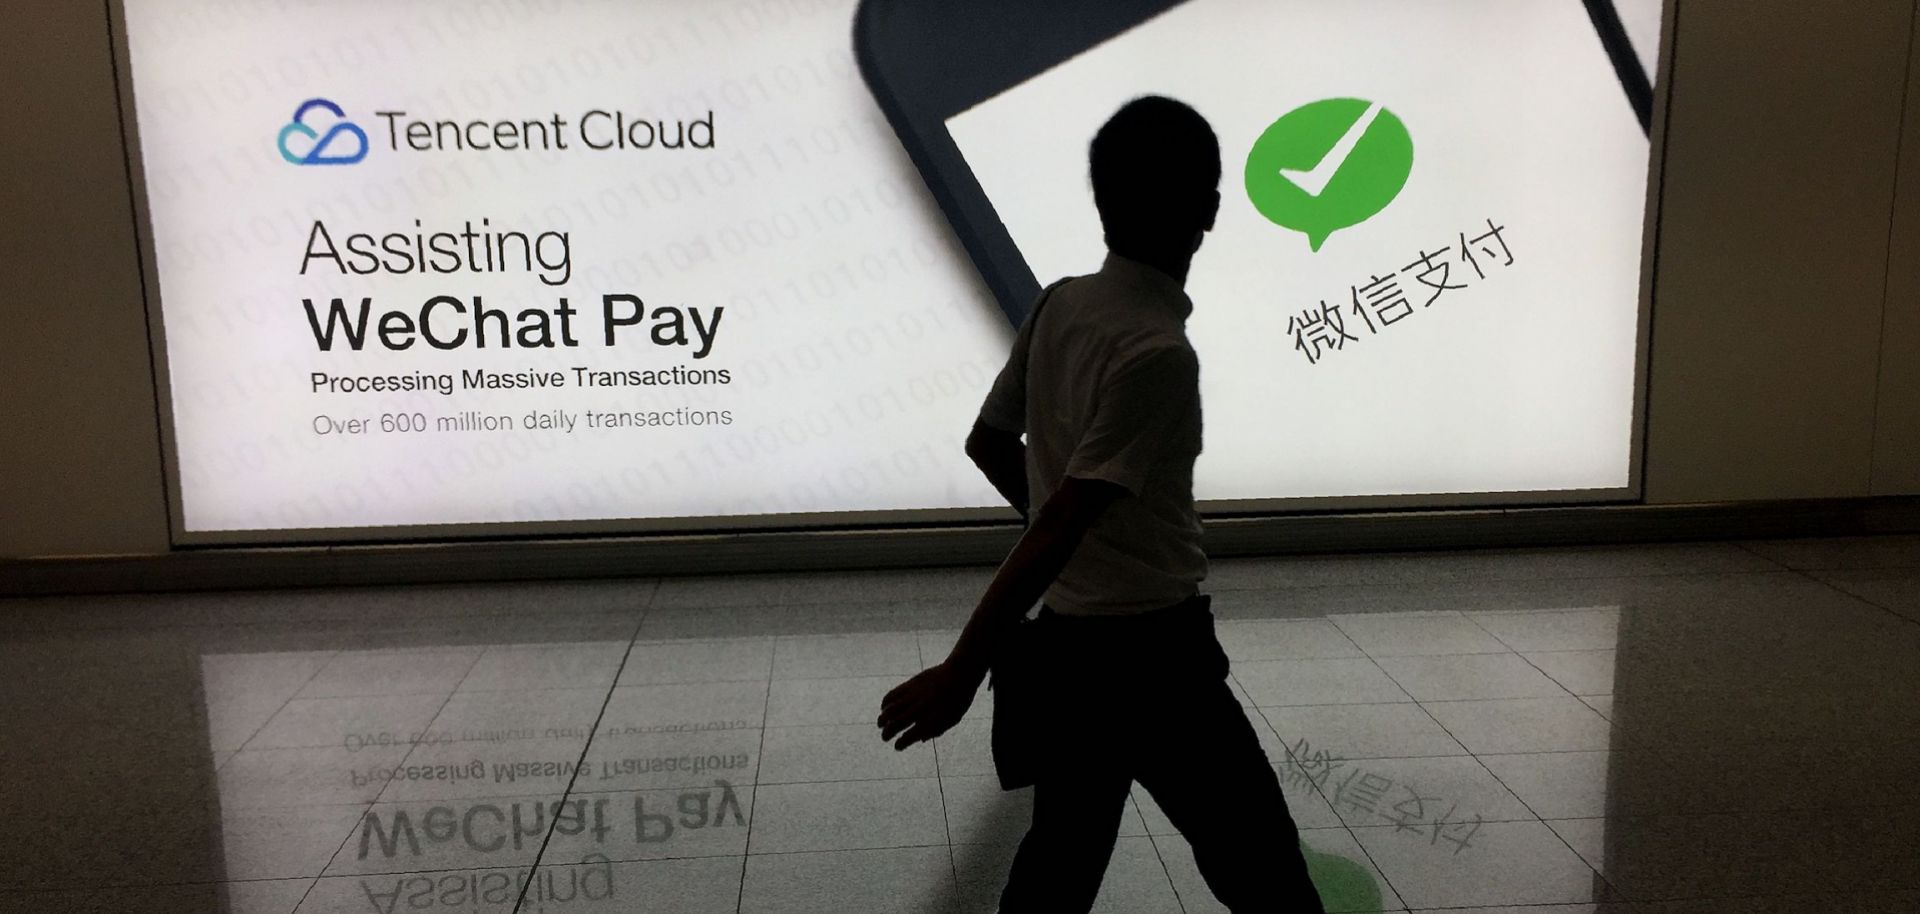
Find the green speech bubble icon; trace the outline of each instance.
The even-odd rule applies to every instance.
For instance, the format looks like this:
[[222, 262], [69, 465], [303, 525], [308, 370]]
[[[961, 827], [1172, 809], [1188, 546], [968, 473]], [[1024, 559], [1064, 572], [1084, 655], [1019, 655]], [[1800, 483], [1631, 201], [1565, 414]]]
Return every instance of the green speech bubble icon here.
[[1412, 138], [1400, 118], [1378, 104], [1359, 99], [1339, 98], [1310, 103], [1281, 116], [1257, 138], [1246, 159], [1245, 184], [1250, 201], [1263, 216], [1280, 226], [1307, 234], [1312, 250], [1317, 252], [1334, 232], [1360, 224], [1385, 209], [1403, 190], [1411, 173], [1414, 153]]

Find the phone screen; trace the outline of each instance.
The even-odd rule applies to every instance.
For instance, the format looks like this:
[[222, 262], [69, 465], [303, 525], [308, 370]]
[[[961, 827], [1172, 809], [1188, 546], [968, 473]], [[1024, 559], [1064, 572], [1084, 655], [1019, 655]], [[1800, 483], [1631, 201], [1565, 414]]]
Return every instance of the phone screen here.
[[[1086, 176], [1088, 143], [1103, 121], [1130, 98], [1159, 93], [1190, 103], [1212, 122], [1223, 148], [1222, 211], [1196, 258], [1186, 288], [1196, 304], [1188, 330], [1201, 362], [1207, 445], [1196, 475], [1196, 496], [1207, 500], [1623, 489], [1630, 486], [1649, 144], [1586, 8], [1579, 0], [1345, 0], [1189, 0], [945, 120], [950, 136], [1039, 282], [1098, 269], [1105, 247]], [[1644, 63], [1658, 45], [1658, 0], [1626, 6], [1622, 18]]]

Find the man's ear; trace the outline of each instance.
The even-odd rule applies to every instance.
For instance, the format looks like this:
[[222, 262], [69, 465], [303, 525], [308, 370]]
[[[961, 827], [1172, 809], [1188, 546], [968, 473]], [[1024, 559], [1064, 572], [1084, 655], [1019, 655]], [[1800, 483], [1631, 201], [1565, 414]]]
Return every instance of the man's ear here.
[[1211, 192], [1203, 228], [1204, 231], [1211, 231], [1215, 226], [1222, 201], [1221, 193], [1217, 189]]

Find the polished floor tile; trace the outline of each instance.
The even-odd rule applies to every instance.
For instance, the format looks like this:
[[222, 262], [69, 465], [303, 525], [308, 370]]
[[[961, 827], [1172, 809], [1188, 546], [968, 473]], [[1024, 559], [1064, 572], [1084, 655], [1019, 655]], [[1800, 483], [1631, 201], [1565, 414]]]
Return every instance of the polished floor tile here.
[[664, 579], [651, 605], [658, 610], [769, 605], [839, 607], [861, 603], [883, 603], [946, 598], [983, 589], [991, 578], [991, 569], [961, 568], [906, 571], [836, 572], [808, 574], [760, 574], [725, 577], [687, 577]]
[[986, 717], [973, 717], [962, 721], [951, 730], [933, 741], [937, 769], [941, 774], [949, 776], [983, 776], [995, 773], [991, 750], [991, 720]]
[[706, 857], [612, 862], [598, 855], [588, 855], [586, 862], [543, 862], [529, 889], [523, 912], [576, 912], [580, 914], [734, 914], [739, 908], [743, 870], [743, 857]]
[[322, 877], [314, 882], [298, 904], [294, 914], [352, 914], [438, 907], [443, 903], [464, 914], [512, 914], [520, 898], [515, 868], [488, 869], [471, 871], [422, 872]]
[[904, 675], [773, 681], [766, 694], [766, 719], [768, 726], [781, 727], [874, 724], [878, 718], [881, 701], [885, 694], [904, 679]]
[[267, 654], [204, 654], [199, 661], [206, 695], [236, 698], [245, 697], [283, 702], [291, 698], [310, 682], [332, 660], [333, 654], [271, 653]]
[[775, 641], [772, 675], [774, 679], [837, 678], [884, 675], [902, 676], [909, 675], [923, 668], [918, 640], [913, 632], [846, 635], [818, 637], [788, 637]]
[[1376, 662], [1410, 695], [1420, 702], [1483, 699], [1558, 697], [1566, 695], [1567, 691], [1523, 657], [1512, 653], [1406, 656], [1380, 657]]
[[[1018, 845], [1032, 818], [1032, 788], [1009, 791], [1002, 790], [996, 777], [985, 776], [949, 777], [941, 778], [939, 784], [949, 839], [954, 845]], [[1122, 811], [1118, 834], [1125, 836], [1143, 836], [1148, 833], [1142, 810], [1133, 797], [1128, 797]], [[1145, 792], [1136, 789], [1136, 796], [1145, 797]]]
[[1477, 759], [1533, 812], [1543, 819], [1554, 819], [1604, 816], [1607, 812], [1610, 768], [1614, 754], [1604, 751], [1589, 751], [1506, 755], [1481, 755]]
[[1537, 821], [1454, 823], [1430, 828], [1429, 840], [1414, 840], [1397, 826], [1356, 827], [1352, 830], [1360, 845], [1408, 905], [1424, 908], [1454, 908], [1503, 904], [1553, 904], [1607, 900], [1608, 884], [1543, 823]]
[[1609, 722], [1582, 701], [1568, 694], [1557, 697], [1422, 702], [1423, 706], [1468, 750], [1476, 754], [1505, 754], [1531, 752], [1596, 750], [1609, 747]]
[[1363, 760], [1336, 766], [1321, 788], [1334, 812], [1350, 827], [1392, 824], [1403, 834], [1436, 830], [1448, 823], [1531, 820], [1536, 816], [1474, 757], [1459, 756]]
[[[1142, 836], [1123, 836], [1117, 841], [1101, 887], [1093, 905], [1092, 914], [1180, 914], [1181, 897], [1175, 892], [1164, 861], [1153, 839]], [[998, 909], [998, 903], [1013, 850], [1013, 845], [995, 846], [956, 846], [953, 850], [954, 867], [960, 890], [959, 910], [968, 914], [994, 914]]]
[[[1341, 828], [1302, 828], [1303, 854], [1327, 914], [1398, 914], [1405, 905], [1348, 830]], [[1225, 914], [1229, 910], [1212, 895], [1194, 862], [1191, 847], [1179, 836], [1155, 836], [1153, 841], [1186, 914]]]
[[364, 807], [357, 805], [234, 810], [223, 814], [220, 820], [220, 839], [224, 854], [223, 878], [236, 881], [273, 880], [320, 876], [330, 858], [359, 824]]
[[375, 803], [360, 815], [324, 870], [323, 876], [362, 876], [531, 866], [537, 859], [552, 820], [557, 830], [563, 815], [586, 821], [590, 816], [579, 808], [591, 804], [554, 792], [538, 795], [503, 796], [469, 800], [426, 800]]
[[1238, 559], [1215, 562], [1207, 584], [1215, 590], [1230, 592], [1250, 589], [1328, 587], [1368, 583], [1433, 585], [1462, 581], [1555, 580], [1777, 570], [1779, 566], [1740, 547], [1728, 544], [1654, 544], [1554, 549], [1518, 549], [1349, 556], [1303, 557], [1281, 561]]
[[735, 783], [754, 783], [758, 776], [764, 739], [761, 730], [756, 727], [658, 732], [616, 733], [605, 727], [591, 740], [575, 789], [581, 791], [636, 790], [704, 786], [721, 777]]
[[1618, 658], [1615, 649], [1526, 652], [1520, 656], [1569, 692], [1581, 697], [1611, 695]]
[[[1920, 732], [1893, 733], [1880, 743], [1817, 741], [1774, 742], [1731, 751], [1723, 747], [1672, 745], [1651, 749], [1654, 760], [1640, 764], [1656, 764], [1685, 777], [1689, 788], [1683, 795], [1670, 791], [1658, 792], [1659, 804], [1643, 803], [1633, 811], [1713, 812], [1881, 809], [1920, 802]], [[1647, 776], [1641, 769], [1618, 772], [1637, 779]]]
[[404, 694], [325, 698], [304, 698], [287, 701], [238, 748], [252, 750], [332, 747], [345, 745], [349, 734], [365, 739], [370, 735], [387, 735], [395, 738], [424, 731], [440, 711], [449, 696], [441, 694]]
[[1254, 703], [1261, 707], [1276, 706], [1377, 703], [1413, 700], [1371, 658], [1352, 658], [1274, 660], [1241, 662], [1233, 665], [1233, 676]]
[[715, 641], [686, 641], [642, 642], [634, 644], [617, 683], [622, 686], [739, 681], [767, 681], [771, 667], [774, 645], [772, 639], [732, 639]]
[[[15, 776], [0, 800], [0, 911], [172, 914], [433, 910], [472, 912], [994, 912], [1009, 860], [1031, 817], [1032, 792], [1000, 789], [991, 754], [992, 691], [980, 692], [962, 724], [932, 743], [896, 753], [873, 728], [881, 695], [948, 653], [989, 568], [642, 580], [0, 600], [0, 768]], [[1502, 914], [1770, 914], [1822, 909], [1877, 914], [1920, 910], [1920, 608], [1920, 537], [1223, 560], [1210, 583], [1233, 688], [1280, 779], [1328, 910]], [[1180, 914], [1221, 911], [1157, 802], [1135, 785], [1096, 911]], [[1210, 758], [1193, 757], [1193, 783], [1233, 804]], [[1129, 735], [1177, 747], [1178, 727]]]
[[[1609, 817], [1600, 829], [1599, 849], [1580, 848], [1582, 855], [1597, 855], [1600, 872], [1627, 900], [1644, 901], [1743, 895], [1777, 895], [1818, 889], [1856, 891], [1877, 887], [1870, 884], [1839, 885], [1850, 862], [1833, 853], [1836, 820], [1811, 816], [1730, 813], [1693, 816], [1673, 815]], [[1856, 819], [1840, 827], [1864, 825]], [[1898, 867], [1912, 868], [1910, 858]]]
[[205, 708], [210, 749], [220, 752], [236, 751], [248, 743], [288, 702], [287, 698], [266, 694], [256, 695], [243, 692], [235, 698], [209, 699]]
[[927, 742], [899, 750], [876, 738], [875, 726], [867, 724], [798, 727], [768, 727], [765, 733], [759, 783], [776, 784], [852, 780], [880, 780], [936, 777], [938, 773], [933, 746]]
[[193, 912], [219, 912], [223, 914], [292, 914], [307, 892], [313, 880], [301, 879], [68, 890], [13, 894], [0, 892], [0, 912], [26, 914], [174, 914]]
[[1181, 910], [1180, 902], [1153, 839], [1129, 836], [1118, 839], [1110, 860], [1101, 889], [1095, 900], [1094, 911], [1109, 914], [1170, 914]]
[[388, 783], [381, 775], [402, 763], [412, 748], [406, 744], [283, 749], [243, 750], [233, 755], [218, 769], [214, 799], [224, 809], [282, 808], [311, 805], [325, 806], [373, 803]]
[[458, 688], [460, 692], [548, 689], [604, 689], [612, 682], [627, 648], [626, 641], [488, 648], [468, 671]]
[[[577, 738], [583, 741], [604, 707], [609, 704], [606, 689], [563, 688], [525, 691], [457, 693], [447, 698], [428, 727], [433, 735], [454, 738], [470, 734], [483, 734], [504, 740]], [[624, 690], [616, 690], [613, 695], [620, 696]]]
[[810, 851], [939, 846], [949, 843], [939, 778], [914, 779], [825, 782], [762, 786], [758, 791], [750, 853], [771, 854]]
[[934, 846], [791, 853], [756, 854], [747, 858], [744, 885], [737, 908], [744, 914], [812, 914], [823, 911], [857, 911], [875, 914], [946, 914], [957, 910], [958, 888], [948, 847]]
[[1612, 648], [1618, 641], [1618, 608], [1601, 608], [1529, 612], [1517, 611], [1469, 613], [1468, 617], [1511, 649], [1518, 652], [1541, 651], [1593, 650]]
[[615, 688], [606, 702], [600, 725], [601, 733], [662, 732], [703, 729], [757, 728], [765, 722], [767, 703], [767, 682], [741, 681], [647, 685]]
[[1341, 759], [1466, 755], [1466, 750], [1417, 703], [1393, 703], [1266, 707], [1258, 710], [1285, 746], [1322, 749]]
[[[1293, 774], [1284, 765], [1276, 767], [1276, 775], [1280, 780], [1289, 815], [1299, 829], [1337, 827], [1342, 823], [1312, 779]], [[1131, 790], [1131, 800], [1138, 810], [1142, 826], [1148, 834], [1158, 835], [1178, 834], [1177, 830], [1149, 791], [1137, 784]], [[1233, 796], [1222, 786], [1219, 802], [1233, 803]], [[1131, 818], [1123, 818], [1123, 831], [1133, 827]]]
[[1604, 871], [1606, 867], [1606, 841], [1608, 820], [1604, 818], [1581, 818], [1577, 819], [1547, 819], [1543, 820], [1550, 830], [1591, 867], [1598, 871]]
[[1459, 612], [1409, 612], [1401, 613], [1338, 614], [1331, 617], [1332, 621], [1367, 654], [1376, 657], [1412, 655], [1486, 653], [1504, 653], [1510, 649], [1482, 627]]
[[573, 786], [585, 737], [529, 737], [490, 743], [433, 743], [416, 746], [402, 763], [384, 769], [368, 767], [363, 775], [371, 780], [385, 780], [386, 786], [377, 799], [390, 803], [472, 800], [530, 794], [562, 794]]
[[353, 651], [336, 654], [300, 691], [297, 697], [308, 698], [424, 694], [444, 695], [450, 693], [474, 666], [481, 652], [478, 648], [446, 651]]
[[1920, 621], [1920, 567], [1909, 567], [1856, 570], [1836, 570], [1813, 572], [1817, 578], [1864, 601], [1910, 620]]
[[1256, 621], [1224, 622], [1217, 627], [1219, 640], [1231, 660], [1236, 663], [1258, 660], [1361, 657], [1364, 652], [1336, 626], [1327, 620], [1298, 620], [1294, 621]]
[[544, 859], [573, 863], [596, 857], [624, 861], [745, 855], [755, 811], [756, 788], [721, 776], [711, 776], [702, 784], [671, 788], [606, 792], [573, 791], [568, 802], [584, 804], [577, 816], [552, 819]]
[[1897, 536], [1750, 541], [1742, 544], [1743, 548], [1784, 566], [1800, 570], [1818, 570], [1905, 567], [1920, 567], [1920, 536]]

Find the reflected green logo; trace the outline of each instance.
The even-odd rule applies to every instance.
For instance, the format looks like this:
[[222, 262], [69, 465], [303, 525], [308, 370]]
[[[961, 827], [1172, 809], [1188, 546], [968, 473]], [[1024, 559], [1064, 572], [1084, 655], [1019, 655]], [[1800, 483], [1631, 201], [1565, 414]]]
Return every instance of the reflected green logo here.
[[1334, 232], [1358, 225], [1382, 211], [1401, 193], [1411, 173], [1414, 153], [1412, 138], [1402, 120], [1379, 104], [1357, 99], [1341, 98], [1315, 102], [1293, 110], [1272, 123], [1254, 143], [1246, 161], [1245, 184], [1250, 201], [1261, 214], [1279, 226], [1304, 233], [1316, 253]]
[[1369, 912], [1381, 910], [1383, 905], [1382, 893], [1374, 876], [1367, 867], [1343, 856], [1316, 851], [1302, 840], [1300, 845], [1311, 879], [1321, 899], [1324, 909], [1329, 912]]

